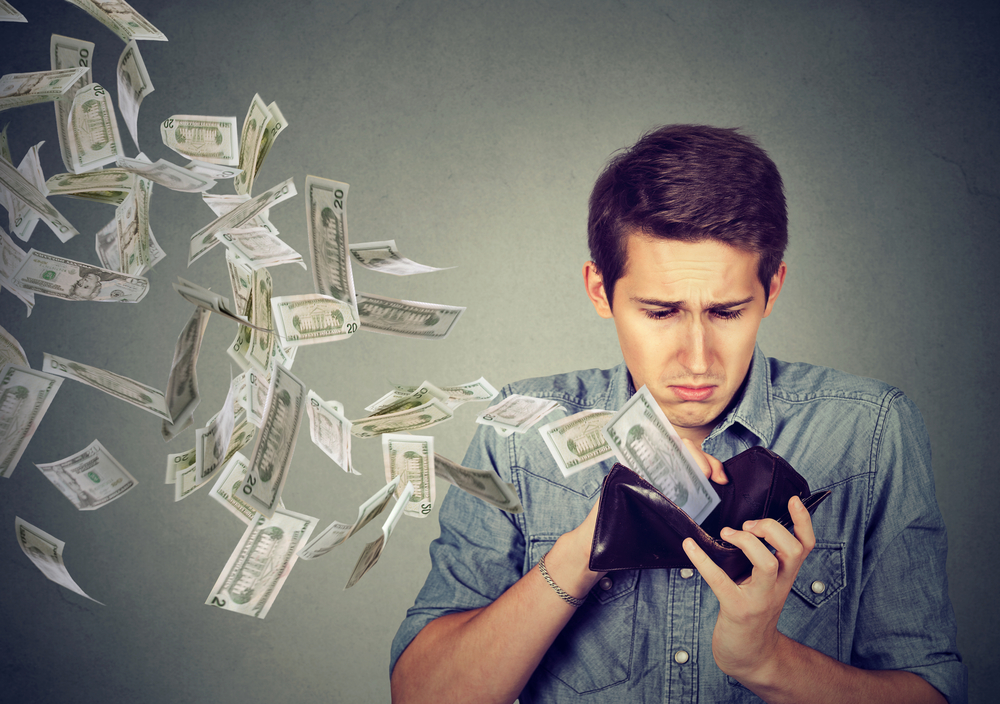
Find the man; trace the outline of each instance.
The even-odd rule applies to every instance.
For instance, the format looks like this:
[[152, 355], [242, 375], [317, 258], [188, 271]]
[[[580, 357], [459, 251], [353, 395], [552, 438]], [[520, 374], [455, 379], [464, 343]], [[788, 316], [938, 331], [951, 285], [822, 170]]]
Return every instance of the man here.
[[588, 568], [599, 490], [612, 460], [564, 478], [537, 432], [499, 437], [490, 427], [479, 428], [463, 464], [491, 468], [518, 489], [525, 513], [506, 515], [461, 492], [449, 492], [440, 512], [441, 536], [431, 547], [432, 571], [392, 644], [393, 701], [548, 702], [965, 702], [967, 675], [955, 648], [955, 626], [945, 576], [946, 536], [934, 492], [927, 435], [918, 411], [897, 388], [832, 370], [766, 358], [756, 346], [756, 332], [779, 298], [786, 273], [787, 218], [781, 180], [774, 164], [754, 142], [732, 130], [676, 124], [656, 130], [613, 159], [596, 183], [590, 202], [589, 239], [592, 259], [583, 269], [586, 291], [600, 316], [613, 319], [625, 362], [621, 366], [521, 381], [503, 391], [559, 400], [569, 415], [591, 407], [616, 411], [644, 384], [713, 481], [726, 482], [721, 462], [754, 445], [770, 448], [805, 476], [812, 490], [833, 492], [811, 517], [797, 498], [789, 502], [793, 531], [769, 519], [723, 529], [722, 538], [743, 550], [754, 566], [751, 576], [737, 585], [689, 540], [684, 547], [695, 568], [594, 573]]

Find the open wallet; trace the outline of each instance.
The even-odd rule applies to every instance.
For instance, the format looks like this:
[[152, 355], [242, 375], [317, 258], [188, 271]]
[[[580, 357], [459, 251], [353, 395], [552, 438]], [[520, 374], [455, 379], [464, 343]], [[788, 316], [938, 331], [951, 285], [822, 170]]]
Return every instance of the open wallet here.
[[721, 529], [728, 526], [739, 531], [745, 521], [771, 517], [791, 530], [792, 522], [788, 509], [788, 500], [797, 495], [811, 514], [830, 495], [830, 491], [811, 493], [806, 480], [778, 455], [764, 447], [753, 447], [722, 463], [728, 484], [711, 483], [720, 498], [720, 503], [700, 525], [655, 487], [634, 471], [617, 462], [604, 480], [589, 565], [591, 570], [598, 571], [693, 567], [682, 547], [683, 540], [690, 536], [732, 580], [738, 581], [750, 574], [753, 566], [742, 550], [719, 537]]

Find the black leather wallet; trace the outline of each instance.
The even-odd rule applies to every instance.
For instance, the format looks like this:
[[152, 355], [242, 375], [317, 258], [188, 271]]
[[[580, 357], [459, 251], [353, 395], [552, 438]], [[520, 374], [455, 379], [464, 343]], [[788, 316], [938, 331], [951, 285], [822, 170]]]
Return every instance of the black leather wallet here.
[[777, 454], [763, 447], [752, 447], [722, 464], [729, 481], [726, 485], [711, 483], [722, 501], [700, 525], [646, 480], [624, 465], [616, 464], [604, 480], [589, 565], [595, 571], [693, 567], [682, 548], [683, 539], [691, 537], [735, 582], [750, 574], [753, 566], [740, 549], [718, 537], [721, 529], [726, 526], [739, 530], [746, 520], [772, 518], [788, 528], [793, 524], [786, 504], [793, 495], [798, 495], [811, 514], [831, 491], [810, 493], [807, 481]]

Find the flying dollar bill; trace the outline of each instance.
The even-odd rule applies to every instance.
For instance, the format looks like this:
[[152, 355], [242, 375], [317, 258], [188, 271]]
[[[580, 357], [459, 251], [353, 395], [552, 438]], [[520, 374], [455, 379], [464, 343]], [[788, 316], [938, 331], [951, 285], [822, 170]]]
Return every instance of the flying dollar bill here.
[[[50, 60], [52, 70], [60, 70], [93, 66], [94, 46], [93, 42], [52, 34], [50, 42]], [[92, 81], [91, 72], [86, 72], [57, 99], [54, 103], [60, 150], [65, 166], [68, 170], [72, 168], [72, 161], [69, 149], [68, 120], [73, 100], [77, 91]]]
[[18, 269], [11, 278], [12, 282], [22, 289], [48, 296], [74, 301], [125, 302], [134, 303], [142, 300], [149, 288], [148, 279], [138, 276], [131, 276], [31, 249]]
[[5, 193], [9, 200], [16, 198], [26, 204], [38, 213], [43, 220], [63, 243], [79, 233], [58, 210], [51, 205], [43, 193], [29, 181], [6, 159], [0, 159], [0, 193]]
[[17, 516], [15, 516], [15, 530], [18, 543], [25, 554], [34, 565], [39, 569], [46, 578], [96, 603], [102, 604], [86, 594], [72, 578], [66, 569], [63, 558], [65, 543]]
[[274, 369], [268, 394], [267, 406], [251, 458], [249, 470], [240, 490], [242, 499], [266, 516], [273, 516], [287, 477], [305, 404], [306, 390], [303, 383], [279, 364]]
[[118, 106], [135, 145], [139, 148], [137, 124], [139, 108], [144, 98], [154, 91], [154, 88], [134, 37], [127, 44], [119, 58], [116, 71], [118, 96]]
[[120, 157], [115, 161], [118, 167], [127, 172], [141, 176], [175, 191], [182, 192], [204, 192], [215, 186], [216, 182], [212, 179], [201, 176], [187, 169], [162, 159], [154, 163], [144, 160]]
[[30, 368], [24, 351], [21, 345], [13, 335], [0, 325], [0, 367], [12, 364], [26, 368]]
[[59, 357], [45, 352], [43, 358], [43, 370], [49, 373], [78, 381], [86, 385], [104, 392], [169, 421], [170, 416], [163, 393], [129, 378], [101, 369]]
[[[171, 286], [186, 300], [200, 307], [228, 318], [243, 325], [256, 328], [257, 324], [235, 311], [227, 298], [182, 278], [178, 277], [178, 283]], [[267, 328], [257, 328], [267, 332], [271, 331]]]
[[239, 488], [249, 468], [249, 459], [240, 452], [235, 452], [221, 471], [210, 493], [211, 497], [220, 503], [247, 525], [251, 525], [256, 522], [258, 513], [255, 509], [240, 498]]
[[197, 306], [176, 340], [173, 358], [164, 394], [171, 421], [163, 420], [161, 432], [165, 440], [169, 441], [190, 424], [194, 412], [200, 402], [200, 395], [197, 377], [196, 367], [204, 334], [210, 317], [209, 310]]
[[99, 83], [89, 83], [78, 90], [71, 106], [68, 123], [69, 149], [71, 160], [69, 170], [77, 174], [97, 169], [107, 164], [116, 162], [121, 154], [119, 131], [111, 99], [107, 92]]
[[345, 471], [351, 474], [360, 474], [353, 466], [351, 460], [351, 431], [352, 423], [337, 409], [310, 390], [308, 394], [307, 410], [309, 421], [310, 436], [313, 443]]
[[559, 402], [549, 399], [543, 399], [517, 394], [512, 394], [496, 404], [488, 408], [476, 418], [476, 423], [492, 426], [499, 434], [504, 435], [514, 432], [523, 434], [549, 413], [559, 407]]
[[[484, 377], [480, 377], [478, 380], [459, 385], [434, 387], [447, 396], [443, 400], [450, 408], [454, 409], [467, 402], [476, 401], [487, 401], [495, 397], [498, 392]], [[376, 414], [387, 408], [392, 404], [416, 391], [420, 387], [397, 385], [394, 390], [389, 392], [379, 400], [364, 408], [371, 413]]]
[[85, 11], [120, 37], [123, 41], [128, 42], [132, 39], [167, 41], [166, 36], [123, 0], [66, 0]]
[[470, 468], [455, 463], [435, 452], [435, 476], [448, 482], [460, 489], [500, 509], [514, 514], [523, 512], [523, 508], [513, 484], [502, 481], [495, 471]]
[[100, 441], [95, 439], [92, 443], [82, 450], [57, 462], [34, 464], [50, 482], [80, 510], [96, 510], [119, 498], [136, 486], [138, 482], [106, 449]]
[[226, 456], [235, 426], [234, 399], [237, 384], [230, 383], [229, 391], [222, 408], [209, 422], [205, 428], [198, 429], [195, 434], [196, 462], [196, 473], [195, 482], [199, 485], [205, 484], [215, 478], [218, 472], [226, 463]]
[[305, 184], [305, 199], [308, 235], [315, 291], [344, 302], [356, 309], [357, 303], [348, 249], [348, 233], [346, 215], [346, 201], [349, 189], [349, 184], [308, 175]]
[[152, 183], [144, 178], [138, 178], [136, 187], [116, 209], [116, 222], [119, 269], [125, 274], [138, 276], [149, 269], [152, 262], [149, 216], [149, 204], [151, 196]]
[[417, 263], [399, 254], [396, 244], [394, 240], [354, 244], [350, 245], [349, 250], [354, 262], [365, 268], [384, 273], [402, 276], [446, 270], [455, 267], [437, 268]]
[[602, 432], [615, 453], [625, 465], [642, 475], [695, 521], [701, 523], [720, 502], [718, 495], [646, 386], [642, 386], [604, 427]]
[[212, 606], [261, 619], [265, 618], [298, 558], [299, 549], [307, 543], [316, 526], [317, 519], [303, 514], [277, 509], [270, 518], [261, 514], [246, 530], [212, 589], [205, 603]]
[[344, 589], [351, 588], [374, 566], [380, 557], [391, 535], [409, 502], [414, 490], [412, 484], [407, 484], [403, 489], [397, 501], [382, 527], [382, 533], [376, 540], [366, 544], [360, 556]]
[[424, 429], [453, 418], [454, 412], [441, 400], [435, 397], [418, 406], [394, 412], [387, 412], [361, 419], [352, 422], [351, 432], [355, 437], [368, 438], [387, 433], [401, 433]]
[[290, 178], [270, 189], [242, 203], [207, 225], [191, 236], [188, 261], [189, 265], [217, 244], [216, 234], [244, 226], [253, 218], [271, 207], [298, 194], [291, 178]]
[[89, 67], [80, 66], [56, 70], [0, 75], [0, 111], [31, 104], [57, 100], [76, 85], [80, 78], [89, 72]]
[[170, 485], [176, 484], [178, 474], [194, 466], [196, 461], [196, 449], [192, 448], [186, 451], [167, 455], [166, 465], [165, 484]]
[[[40, 214], [22, 201], [14, 199], [9, 214], [9, 224], [11, 233], [23, 241], [28, 241], [36, 225], [40, 218]], [[40, 142], [30, 148], [16, 169], [25, 177], [27, 181], [37, 188], [43, 196], [47, 196], [48, 192], [39, 157], [39, 151], [44, 142]]]
[[20, 249], [6, 232], [0, 227], [0, 287], [8, 289], [11, 293], [25, 304], [29, 315], [34, 305], [34, 292], [23, 289], [10, 280], [27, 258], [27, 253]]
[[136, 175], [121, 169], [113, 168], [79, 174], [63, 173], [50, 177], [45, 184], [49, 195], [65, 195], [113, 205], [120, 205], [133, 190], [136, 183]]
[[[192, 115], [173, 115], [162, 122], [160, 126], [161, 139], [166, 146], [179, 154], [200, 162], [226, 166], [239, 166], [239, 144], [235, 117], [196, 116]], [[232, 171], [232, 177], [236, 176], [236, 171]]]
[[8, 363], [0, 371], [0, 477], [9, 478], [16, 467], [28, 444], [38, 428], [55, 394], [62, 383], [62, 379], [47, 373], [33, 370], [25, 366]]
[[17, 10], [9, 3], [5, 0], [0, 0], [0, 21], [26, 23], [27, 21], [24, 15]]
[[548, 423], [539, 428], [539, 432], [564, 476], [568, 477], [577, 472], [614, 456], [614, 451], [607, 442], [602, 433], [603, 427], [614, 414], [610, 411], [590, 409]]
[[421, 518], [431, 514], [436, 496], [433, 436], [416, 436], [408, 434], [382, 434], [383, 458], [387, 483], [398, 477], [413, 485], [413, 491], [404, 510], [405, 515]]
[[242, 171], [234, 179], [234, 188], [238, 194], [250, 194], [257, 174], [276, 137], [288, 125], [275, 102], [265, 105], [259, 94], [255, 94], [245, 117], [240, 139], [239, 167]]
[[228, 249], [237, 252], [250, 267], [256, 269], [284, 264], [299, 264], [304, 270], [306, 266], [301, 255], [291, 247], [265, 228], [257, 227], [232, 229], [215, 235]]
[[359, 327], [353, 311], [347, 304], [322, 294], [311, 293], [291, 296], [275, 297], [270, 298], [273, 325], [281, 344], [288, 347], [337, 341], [350, 337]]
[[361, 329], [366, 331], [414, 338], [440, 340], [446, 338], [461, 315], [467, 309], [460, 307], [396, 299], [369, 294], [357, 293], [357, 304]]
[[382, 513], [396, 492], [401, 478], [397, 477], [380, 489], [360, 506], [358, 512], [358, 517], [354, 524], [347, 524], [335, 521], [314, 537], [299, 553], [299, 557], [303, 559], [314, 559], [324, 555], [343, 543]]

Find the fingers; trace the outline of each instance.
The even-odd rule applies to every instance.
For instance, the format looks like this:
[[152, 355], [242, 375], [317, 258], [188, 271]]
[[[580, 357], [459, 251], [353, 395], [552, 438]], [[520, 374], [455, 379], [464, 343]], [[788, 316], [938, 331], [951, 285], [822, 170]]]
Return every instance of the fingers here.
[[[752, 563], [764, 573], [776, 573], [780, 567], [790, 571], [794, 577], [805, 558], [816, 544], [811, 522], [811, 516], [798, 497], [792, 497], [789, 502], [789, 508], [795, 532], [794, 536], [778, 522], [771, 519], [744, 522], [742, 531], [737, 531], [727, 527], [722, 529], [720, 537], [741, 549]], [[774, 555], [758, 538], [765, 540], [775, 549]]]
[[682, 547], [692, 564], [716, 595], [721, 601], [738, 589], [736, 585], [729, 577], [697, 544], [692, 538], [687, 538], [682, 542]]
[[706, 477], [718, 484], [724, 484], [728, 483], [728, 479], [725, 474], [722, 464], [719, 460], [703, 451], [700, 446], [686, 438], [681, 439], [685, 446], [689, 451]]

